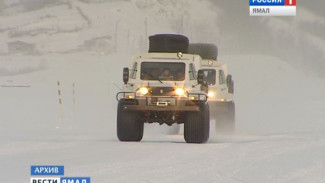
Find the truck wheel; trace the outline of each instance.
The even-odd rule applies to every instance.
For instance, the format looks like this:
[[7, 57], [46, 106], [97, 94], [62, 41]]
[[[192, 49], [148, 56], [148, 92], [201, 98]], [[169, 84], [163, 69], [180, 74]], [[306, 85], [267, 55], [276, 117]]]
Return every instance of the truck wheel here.
[[123, 110], [123, 105], [125, 104], [122, 100], [118, 102], [117, 121], [117, 135], [119, 140], [122, 141], [141, 141], [143, 134], [144, 123], [137, 120], [137, 113], [134, 111], [129, 111]]
[[216, 45], [208, 43], [191, 43], [190, 45], [189, 43], [188, 53], [192, 54], [196, 54], [201, 56], [203, 60], [204, 59], [208, 59], [217, 60], [218, 53], [218, 49]]
[[211, 114], [214, 114], [210, 117], [214, 119], [215, 119], [216, 127], [216, 131], [219, 133], [230, 133], [234, 132], [235, 128], [235, 103], [233, 102], [212, 102], [210, 103], [211, 107]]
[[160, 52], [171, 53], [175, 53], [179, 52], [186, 53], [188, 52], [188, 49], [189, 41], [187, 37], [182, 35], [170, 34], [157, 34], [149, 37], [149, 52]]
[[196, 112], [188, 112], [186, 116], [186, 120], [184, 124], [184, 137], [186, 142], [189, 143], [204, 143], [208, 141], [209, 135], [210, 122], [209, 113], [209, 105], [204, 103], [200, 105], [200, 111]]

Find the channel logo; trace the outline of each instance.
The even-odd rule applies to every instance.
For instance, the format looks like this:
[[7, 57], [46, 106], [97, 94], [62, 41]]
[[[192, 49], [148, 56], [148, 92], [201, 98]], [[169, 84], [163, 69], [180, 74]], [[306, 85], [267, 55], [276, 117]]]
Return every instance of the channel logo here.
[[296, 0], [249, 0], [250, 12], [250, 16], [296, 16]]
[[54, 165], [48, 166], [41, 165], [41, 166], [36, 165], [38, 166], [33, 165], [32, 167], [31, 165], [31, 174], [30, 183], [90, 183], [90, 177], [63, 177], [64, 175], [64, 166], [58, 166]]

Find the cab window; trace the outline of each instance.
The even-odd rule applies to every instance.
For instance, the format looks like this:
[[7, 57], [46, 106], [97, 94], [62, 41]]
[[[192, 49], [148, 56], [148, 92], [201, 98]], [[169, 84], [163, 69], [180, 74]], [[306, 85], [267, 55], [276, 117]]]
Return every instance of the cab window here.
[[171, 81], [183, 81], [185, 78], [185, 63], [164, 62], [163, 62], [142, 62], [141, 65], [141, 74], [140, 78], [143, 80], [157, 80], [164, 81], [162, 80]]
[[206, 80], [207, 84], [210, 85], [215, 85], [216, 83], [216, 71], [213, 69], [205, 69], [203, 70]]
[[196, 75], [195, 67], [193, 63], [192, 62], [189, 66], [189, 74], [190, 80], [195, 80], [197, 78]]
[[135, 62], [133, 66], [130, 74], [130, 78], [135, 79], [136, 79], [137, 67], [137, 62]]
[[225, 84], [225, 75], [223, 70], [219, 70], [219, 84]]

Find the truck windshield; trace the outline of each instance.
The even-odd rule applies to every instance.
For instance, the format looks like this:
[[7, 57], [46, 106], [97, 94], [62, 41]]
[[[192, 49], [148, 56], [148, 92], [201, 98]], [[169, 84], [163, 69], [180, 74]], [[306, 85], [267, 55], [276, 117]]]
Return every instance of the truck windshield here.
[[142, 62], [141, 65], [141, 79], [144, 80], [156, 80], [163, 81], [161, 80], [170, 81], [183, 81], [185, 78], [185, 63], [176, 63], [170, 62], [172, 63], [166, 62]]
[[204, 70], [204, 74], [208, 85], [215, 85], [216, 83], [216, 71], [213, 69], [204, 69], [203, 72]]

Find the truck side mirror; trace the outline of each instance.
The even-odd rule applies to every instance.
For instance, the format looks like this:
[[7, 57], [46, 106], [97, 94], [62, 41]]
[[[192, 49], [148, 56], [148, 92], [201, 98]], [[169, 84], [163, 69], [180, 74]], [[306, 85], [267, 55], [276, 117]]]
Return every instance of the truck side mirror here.
[[228, 74], [226, 80], [227, 87], [229, 87], [231, 85], [232, 79], [232, 75]]
[[197, 79], [198, 84], [205, 84], [205, 78], [204, 71], [202, 70], [198, 70], [198, 74]]
[[228, 93], [233, 94], [234, 94], [234, 81], [231, 81], [231, 83], [228, 89]]
[[227, 84], [226, 82], [228, 89], [228, 93], [229, 93], [233, 94], [234, 92], [234, 81], [232, 79], [232, 75], [227, 75]]
[[127, 84], [129, 80], [129, 68], [123, 68], [123, 80], [124, 84]]

